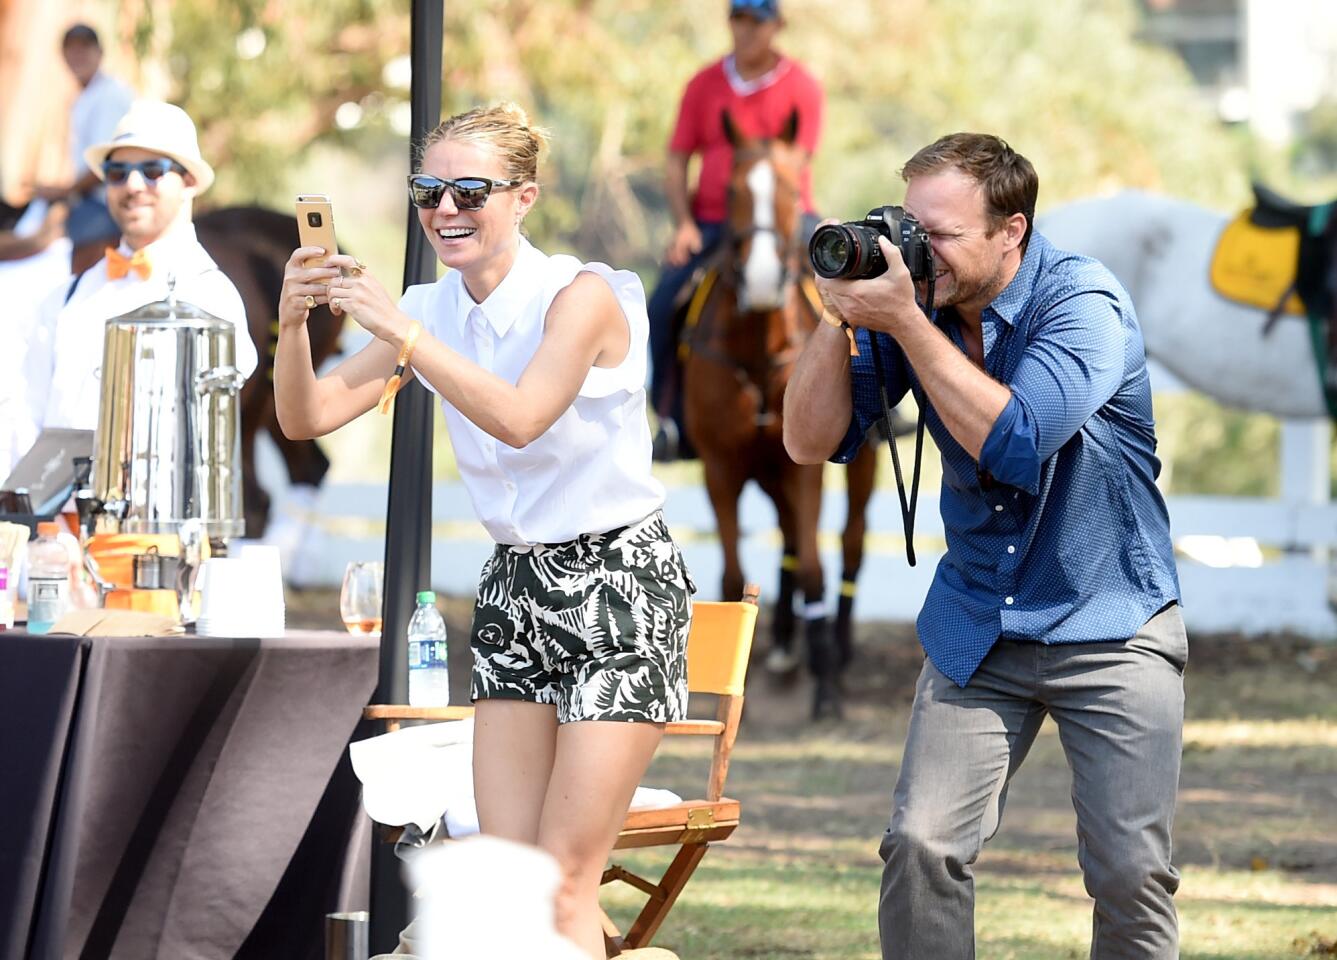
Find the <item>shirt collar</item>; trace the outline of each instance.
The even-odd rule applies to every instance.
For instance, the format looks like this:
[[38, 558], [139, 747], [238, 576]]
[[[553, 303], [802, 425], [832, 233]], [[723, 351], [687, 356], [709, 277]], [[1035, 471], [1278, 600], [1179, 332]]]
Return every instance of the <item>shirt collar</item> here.
[[[180, 254], [193, 248], [198, 242], [193, 222], [185, 221], [169, 227], [165, 233], [145, 247], [146, 254], [152, 263], [168, 263], [177, 260]], [[122, 237], [118, 245], [119, 252], [128, 257], [134, 253]]]
[[1021, 264], [1010, 283], [989, 305], [993, 312], [1010, 325], [1014, 325], [1023, 308], [1030, 300], [1040, 272], [1040, 262], [1049, 246], [1048, 241], [1037, 232], [1033, 231]]
[[461, 276], [459, 280], [460, 295], [458, 299], [457, 321], [461, 335], [466, 331], [469, 318], [476, 309], [499, 337], [505, 336], [533, 295], [534, 288], [531, 282], [538, 266], [537, 260], [543, 256], [521, 235], [515, 260], [504, 278], [483, 302], [476, 303], [466, 289]]
[[764, 74], [751, 80], [744, 79], [738, 72], [734, 55], [729, 53], [723, 60], [723, 70], [733, 92], [739, 96], [747, 96], [771, 86], [783, 77], [790, 70], [791, 60], [780, 54], [777, 64]]
[[[169, 274], [180, 274], [180, 267], [191, 265], [192, 257], [203, 254], [212, 266], [212, 260], [199, 244], [193, 222], [187, 220], [173, 225], [156, 240], [147, 245], [144, 249], [151, 265], [154, 277], [165, 277]], [[118, 245], [119, 252], [128, 258], [135, 254], [122, 237]], [[203, 265], [195, 264], [196, 269], [203, 269]], [[132, 273], [127, 275], [132, 278], [136, 275]]]

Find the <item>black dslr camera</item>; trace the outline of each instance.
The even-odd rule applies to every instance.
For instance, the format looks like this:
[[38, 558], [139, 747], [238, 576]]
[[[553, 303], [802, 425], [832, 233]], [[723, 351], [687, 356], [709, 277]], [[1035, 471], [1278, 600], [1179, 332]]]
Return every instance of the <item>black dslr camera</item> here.
[[879, 276], [887, 270], [887, 264], [877, 241], [878, 236], [884, 236], [899, 249], [912, 278], [917, 281], [930, 279], [933, 273], [933, 255], [929, 236], [916, 219], [899, 206], [889, 205], [872, 209], [864, 220], [821, 226], [815, 231], [809, 243], [810, 260], [817, 274], [825, 278], [864, 279]]

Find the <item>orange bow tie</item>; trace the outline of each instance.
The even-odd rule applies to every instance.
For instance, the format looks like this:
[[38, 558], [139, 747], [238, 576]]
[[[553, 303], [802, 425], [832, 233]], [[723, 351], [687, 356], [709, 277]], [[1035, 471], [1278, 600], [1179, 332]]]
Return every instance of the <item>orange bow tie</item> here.
[[132, 256], [126, 257], [115, 248], [107, 247], [105, 252], [109, 279], [115, 280], [122, 278], [132, 271], [136, 272], [141, 279], [147, 279], [150, 275], [152, 267], [146, 251], [142, 249], [135, 251]]

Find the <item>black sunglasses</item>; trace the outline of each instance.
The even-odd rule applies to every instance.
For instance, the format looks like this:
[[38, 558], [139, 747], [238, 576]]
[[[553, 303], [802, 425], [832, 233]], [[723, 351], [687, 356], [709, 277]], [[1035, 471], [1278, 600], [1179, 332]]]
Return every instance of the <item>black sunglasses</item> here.
[[525, 181], [511, 180], [496, 180], [480, 177], [469, 177], [453, 179], [445, 179], [423, 174], [408, 175], [408, 187], [410, 198], [415, 207], [426, 209], [437, 209], [446, 191], [449, 190], [454, 204], [459, 210], [475, 211], [482, 209], [494, 188], [507, 189], [521, 186]]
[[138, 171], [147, 183], [154, 183], [170, 172], [176, 172], [184, 176], [187, 171], [181, 164], [168, 158], [156, 158], [137, 162], [118, 161], [106, 160], [102, 165], [105, 181], [111, 184], [121, 184], [126, 182], [133, 171]]

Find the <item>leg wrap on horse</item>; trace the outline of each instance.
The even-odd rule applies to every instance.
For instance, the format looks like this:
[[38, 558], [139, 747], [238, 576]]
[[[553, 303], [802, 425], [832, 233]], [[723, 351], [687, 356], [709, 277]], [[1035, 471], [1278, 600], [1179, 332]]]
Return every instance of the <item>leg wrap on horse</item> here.
[[853, 621], [852, 614], [857, 587], [856, 581], [857, 571], [843, 573], [842, 578], [836, 616], [836, 644], [840, 667], [843, 671], [853, 658]]
[[776, 645], [787, 651], [792, 649], [793, 637], [796, 620], [794, 606], [794, 599], [796, 591], [796, 574], [798, 563], [796, 555], [786, 553], [782, 557], [774, 613], [773, 634]]
[[843, 714], [839, 686], [839, 657], [831, 636], [830, 621], [826, 615], [825, 604], [819, 600], [808, 604], [805, 611], [804, 628], [810, 671], [814, 679], [813, 719], [819, 719], [827, 715], [838, 719]]

